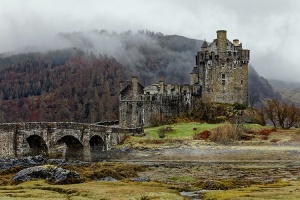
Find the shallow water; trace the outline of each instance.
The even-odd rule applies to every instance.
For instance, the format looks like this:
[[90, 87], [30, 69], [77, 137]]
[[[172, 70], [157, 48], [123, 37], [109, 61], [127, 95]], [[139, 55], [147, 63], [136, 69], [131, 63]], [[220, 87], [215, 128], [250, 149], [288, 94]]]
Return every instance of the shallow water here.
[[180, 195], [188, 199], [193, 200], [201, 200], [204, 194], [207, 190], [199, 190], [197, 191], [184, 191], [180, 192]]

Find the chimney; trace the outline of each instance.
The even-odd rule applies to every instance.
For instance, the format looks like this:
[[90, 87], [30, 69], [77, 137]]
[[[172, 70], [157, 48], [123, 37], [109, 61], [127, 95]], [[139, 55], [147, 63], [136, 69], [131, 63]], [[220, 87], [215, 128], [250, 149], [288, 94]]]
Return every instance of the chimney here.
[[120, 93], [123, 89], [123, 81], [119, 81], [119, 87]]
[[136, 76], [132, 76], [131, 80], [132, 88], [133, 96], [133, 100], [136, 100], [138, 97], [138, 85], [139, 81], [138, 83], [138, 77]]
[[218, 53], [226, 53], [227, 51], [227, 31], [225, 30], [218, 30], [217, 33], [217, 41], [218, 49]]
[[238, 39], [234, 39], [233, 42], [234, 46], [239, 46], [239, 40]]

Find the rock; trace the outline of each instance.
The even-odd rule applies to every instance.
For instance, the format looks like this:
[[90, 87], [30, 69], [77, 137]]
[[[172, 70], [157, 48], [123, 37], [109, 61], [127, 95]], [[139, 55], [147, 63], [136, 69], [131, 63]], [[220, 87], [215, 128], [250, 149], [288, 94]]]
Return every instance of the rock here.
[[55, 166], [49, 165], [43, 165], [45, 166], [40, 166], [30, 167], [22, 170], [17, 173], [12, 179], [13, 181], [18, 182], [23, 182], [35, 179], [46, 179], [51, 177], [52, 173], [52, 171]]
[[30, 157], [15, 158], [11, 158], [1, 159], [0, 161], [2, 165], [0, 166], [0, 170], [8, 170], [13, 167], [19, 167], [24, 168], [33, 166], [38, 165], [43, 165], [46, 161], [46, 159], [44, 157], [40, 156], [28, 156]]
[[149, 182], [150, 180], [150, 178], [146, 177], [135, 177], [137, 178], [133, 178], [130, 180], [137, 182]]
[[118, 181], [118, 180], [112, 177], [105, 177], [98, 180], [103, 181], [110, 181], [111, 182]]
[[62, 168], [55, 168], [53, 171], [52, 178], [51, 176], [50, 182], [54, 183], [55, 184], [62, 184], [77, 183], [81, 182], [80, 177], [80, 175], [76, 172], [71, 170], [67, 170]]
[[44, 165], [42, 166], [36, 166], [27, 168], [20, 171], [12, 178], [12, 180], [18, 183], [36, 179], [47, 179], [49, 183], [57, 184], [61, 184], [76, 183], [80, 182], [80, 176], [77, 172], [60, 168], [56, 167], [52, 165]]

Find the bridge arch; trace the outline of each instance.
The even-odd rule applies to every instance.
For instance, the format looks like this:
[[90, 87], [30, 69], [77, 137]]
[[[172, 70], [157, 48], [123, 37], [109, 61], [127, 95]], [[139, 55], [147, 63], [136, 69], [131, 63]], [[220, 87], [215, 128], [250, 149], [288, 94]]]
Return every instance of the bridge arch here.
[[95, 135], [91, 137], [89, 142], [90, 148], [90, 156], [92, 161], [94, 161], [98, 160], [101, 156], [101, 152], [105, 151], [106, 150], [107, 150], [106, 144], [104, 140], [99, 135]]
[[48, 156], [48, 148], [46, 143], [42, 137], [38, 135], [30, 135], [30, 136], [26, 138], [27, 143], [28, 142], [30, 149], [28, 154], [31, 156], [40, 155]]
[[65, 145], [64, 152], [63, 152], [65, 159], [79, 160], [83, 160], [84, 156], [84, 147], [82, 143], [75, 137], [71, 135], [66, 135], [57, 140], [56, 145], [56, 146]]

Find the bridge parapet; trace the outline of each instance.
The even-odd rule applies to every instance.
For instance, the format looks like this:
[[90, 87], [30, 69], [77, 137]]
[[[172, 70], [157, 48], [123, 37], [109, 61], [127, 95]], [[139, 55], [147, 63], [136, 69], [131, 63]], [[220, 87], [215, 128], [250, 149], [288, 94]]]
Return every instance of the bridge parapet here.
[[2, 131], [6, 131], [10, 132], [11, 131], [15, 131], [16, 129], [17, 124], [15, 123], [1, 123], [0, 126], [0, 130]]

